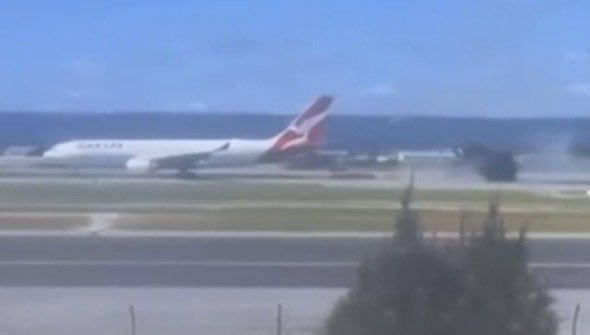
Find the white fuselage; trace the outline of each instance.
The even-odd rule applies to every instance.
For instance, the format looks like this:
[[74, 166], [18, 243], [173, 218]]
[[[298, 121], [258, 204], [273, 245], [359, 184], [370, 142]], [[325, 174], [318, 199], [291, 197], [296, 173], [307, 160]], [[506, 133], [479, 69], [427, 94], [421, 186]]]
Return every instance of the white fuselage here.
[[216, 139], [211, 140], [122, 140], [104, 139], [106, 140], [87, 140], [63, 142], [47, 150], [43, 155], [44, 163], [50, 165], [63, 165], [73, 167], [107, 167], [118, 168], [125, 167], [130, 160], [137, 159], [149, 160], [155, 157], [181, 155], [192, 152], [202, 152], [213, 151], [226, 145], [227, 149], [221, 150], [198, 162], [198, 167], [237, 166], [255, 164], [271, 145], [271, 140]]
[[168, 140], [162, 139], [150, 140], [146, 139], [132, 140], [113, 139], [79, 140], [65, 142], [58, 144], [46, 151], [43, 155], [41, 164], [79, 168], [86, 167], [123, 167], [134, 172], [151, 172], [164, 169], [172, 169], [184, 172], [192, 168], [205, 167], [241, 166], [264, 162], [275, 161], [288, 154], [314, 147], [318, 145], [323, 123], [332, 100], [331, 96], [322, 95], [300, 113], [277, 135], [268, 139], [220, 139]]

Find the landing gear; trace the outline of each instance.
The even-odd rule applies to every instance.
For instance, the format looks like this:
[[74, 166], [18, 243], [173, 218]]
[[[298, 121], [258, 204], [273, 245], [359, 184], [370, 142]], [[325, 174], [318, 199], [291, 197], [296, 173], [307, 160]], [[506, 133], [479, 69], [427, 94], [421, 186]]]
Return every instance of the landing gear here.
[[177, 178], [182, 179], [186, 179], [191, 180], [198, 179], [198, 175], [195, 173], [191, 171], [187, 170], [179, 170], [176, 176]]

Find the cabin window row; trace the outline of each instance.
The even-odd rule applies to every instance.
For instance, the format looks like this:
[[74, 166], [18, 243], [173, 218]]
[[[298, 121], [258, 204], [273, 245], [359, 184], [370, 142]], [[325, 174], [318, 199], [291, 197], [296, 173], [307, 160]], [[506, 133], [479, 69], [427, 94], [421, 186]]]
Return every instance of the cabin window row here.
[[78, 149], [118, 149], [122, 148], [122, 144], [120, 143], [82, 143], [78, 144]]

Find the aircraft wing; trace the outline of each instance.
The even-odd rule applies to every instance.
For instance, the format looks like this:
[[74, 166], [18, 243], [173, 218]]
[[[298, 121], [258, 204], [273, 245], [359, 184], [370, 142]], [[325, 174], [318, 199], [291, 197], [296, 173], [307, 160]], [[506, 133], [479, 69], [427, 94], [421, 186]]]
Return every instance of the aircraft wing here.
[[217, 153], [227, 150], [230, 145], [229, 141], [220, 146], [207, 151], [179, 153], [163, 156], [152, 156], [144, 157], [146, 156], [136, 157], [132, 159], [141, 162], [149, 162], [151, 166], [155, 166], [160, 169], [187, 169], [194, 168], [199, 161], [205, 160]]

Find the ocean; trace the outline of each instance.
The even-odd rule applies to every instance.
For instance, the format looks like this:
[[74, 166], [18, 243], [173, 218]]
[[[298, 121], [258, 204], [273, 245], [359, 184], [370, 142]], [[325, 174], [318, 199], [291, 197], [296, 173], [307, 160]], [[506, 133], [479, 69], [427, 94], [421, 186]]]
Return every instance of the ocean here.
[[[528, 119], [466, 118], [420, 116], [399, 117], [375, 116], [331, 115], [328, 120], [325, 137], [326, 149], [358, 151], [427, 150], [457, 147], [469, 142], [480, 142], [496, 148], [523, 151], [565, 147], [573, 145], [590, 145], [590, 118], [556, 118]], [[64, 112], [57, 113], [41, 112], [1, 112], [0, 117], [0, 148], [14, 146], [33, 146], [45, 148], [62, 141], [77, 139], [98, 139], [102, 138], [133, 139], [163, 138], [168, 139], [213, 138], [259, 138], [270, 137], [282, 129], [293, 116], [280, 115], [209, 113], [171, 112], [128, 112], [94, 113]]]

